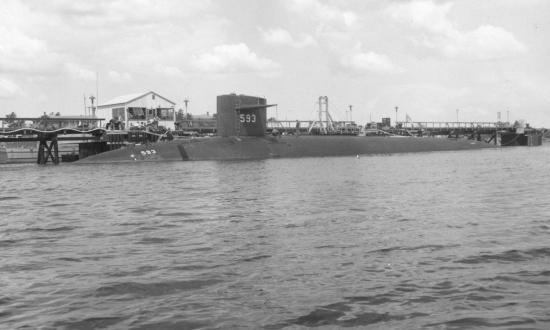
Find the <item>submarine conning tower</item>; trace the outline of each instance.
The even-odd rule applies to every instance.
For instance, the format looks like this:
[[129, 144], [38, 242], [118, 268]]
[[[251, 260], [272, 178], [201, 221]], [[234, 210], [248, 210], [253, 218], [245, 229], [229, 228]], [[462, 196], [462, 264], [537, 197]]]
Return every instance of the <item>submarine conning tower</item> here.
[[265, 98], [240, 94], [229, 94], [217, 96], [217, 135], [225, 137], [232, 136], [264, 136], [266, 132], [267, 113], [266, 108], [275, 105], [267, 105]]

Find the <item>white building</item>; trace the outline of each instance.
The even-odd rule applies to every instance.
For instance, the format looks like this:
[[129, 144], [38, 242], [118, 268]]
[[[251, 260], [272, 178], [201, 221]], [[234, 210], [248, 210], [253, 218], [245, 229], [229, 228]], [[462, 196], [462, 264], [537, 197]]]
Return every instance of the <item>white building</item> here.
[[125, 129], [129, 129], [134, 126], [144, 126], [148, 123], [157, 120], [159, 125], [174, 130], [175, 116], [175, 110], [174, 112], [175, 103], [165, 98], [154, 92], [150, 91], [145, 93], [125, 95], [117, 97], [105, 103], [98, 106], [96, 112], [97, 117], [105, 118], [107, 123], [112, 118], [117, 119], [124, 123]]

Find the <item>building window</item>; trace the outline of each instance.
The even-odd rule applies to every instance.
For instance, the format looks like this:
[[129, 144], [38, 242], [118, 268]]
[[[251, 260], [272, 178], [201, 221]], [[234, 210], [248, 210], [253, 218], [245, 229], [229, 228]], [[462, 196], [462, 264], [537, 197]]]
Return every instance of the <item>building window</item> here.
[[155, 100], [155, 94], [152, 94], [152, 99]]
[[123, 108], [113, 108], [112, 111], [112, 118], [116, 119], [125, 120], [125, 108], [121, 107]]
[[157, 116], [162, 120], [174, 120], [174, 109], [172, 108], [160, 108], [158, 109], [157, 110]]
[[129, 119], [134, 120], [145, 120], [146, 118], [146, 110], [145, 108], [135, 107], [129, 107], [128, 110], [128, 115]]

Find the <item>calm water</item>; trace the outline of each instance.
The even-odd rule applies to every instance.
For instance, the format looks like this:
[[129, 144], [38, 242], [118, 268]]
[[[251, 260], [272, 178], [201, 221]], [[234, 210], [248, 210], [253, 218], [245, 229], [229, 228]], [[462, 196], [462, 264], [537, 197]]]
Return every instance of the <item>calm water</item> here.
[[550, 146], [543, 147], [338, 158], [280, 159], [240, 162], [179, 162], [158, 164], [37, 166], [33, 165], [0, 165], [0, 328], [11, 329], [295, 329], [307, 328], [428, 329], [550, 329]]

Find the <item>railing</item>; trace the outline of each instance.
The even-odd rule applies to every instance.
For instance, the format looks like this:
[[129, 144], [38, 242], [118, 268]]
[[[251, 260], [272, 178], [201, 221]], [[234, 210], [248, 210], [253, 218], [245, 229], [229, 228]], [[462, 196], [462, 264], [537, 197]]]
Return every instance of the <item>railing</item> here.
[[54, 131], [60, 129], [70, 129], [89, 130], [101, 127], [101, 122], [105, 120], [104, 118], [100, 118], [81, 116], [68, 117], [48, 116], [44, 116], [36, 118], [23, 117], [21, 118], [0, 118], [0, 132], [4, 132], [13, 131], [19, 129], [35, 129], [43, 131]]
[[397, 126], [399, 127], [410, 129], [447, 129], [449, 128], [454, 129], [458, 128], [461, 129], [484, 128], [510, 128], [511, 126], [509, 122], [455, 122], [450, 121], [446, 122], [439, 122], [417, 121], [409, 121], [407, 122], [397, 122]]

